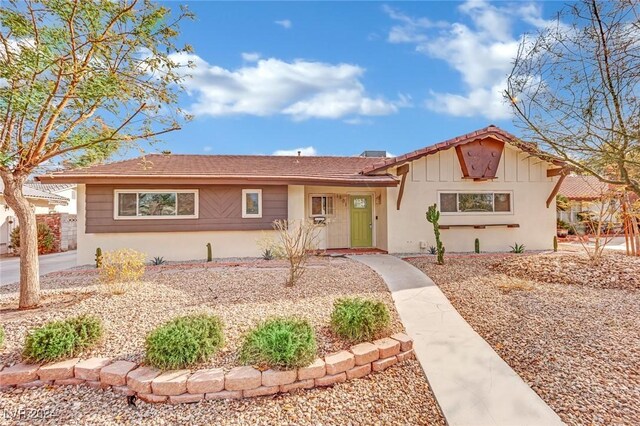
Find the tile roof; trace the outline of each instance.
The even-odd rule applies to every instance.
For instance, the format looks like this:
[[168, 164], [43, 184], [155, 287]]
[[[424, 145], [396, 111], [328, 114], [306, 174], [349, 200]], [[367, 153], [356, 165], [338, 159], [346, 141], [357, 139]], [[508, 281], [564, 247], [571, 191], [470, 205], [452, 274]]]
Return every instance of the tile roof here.
[[[48, 200], [56, 204], [61, 204], [66, 205], [70, 199], [48, 192], [39, 190], [23, 184], [23, 193], [26, 198], [37, 199], [43, 199]], [[4, 184], [0, 179], [0, 194], [3, 194], [4, 190]]]
[[73, 184], [46, 184], [39, 182], [26, 182], [25, 185], [31, 188], [46, 192], [54, 193], [66, 190], [77, 186]]
[[572, 175], [565, 178], [559, 190], [559, 194], [564, 196], [571, 200], [584, 201], [595, 200], [600, 198], [611, 190], [611, 186], [598, 180], [595, 176], [590, 176]]
[[415, 160], [427, 155], [430, 155], [440, 151], [488, 137], [493, 137], [504, 142], [512, 144], [532, 155], [537, 156], [558, 165], [563, 165], [563, 162], [539, 150], [536, 145], [521, 141], [513, 135], [493, 125], [487, 127], [432, 145], [417, 150], [397, 157], [382, 159], [375, 163], [366, 167], [363, 171], [364, 174], [376, 173], [387, 169], [391, 167], [395, 167], [407, 162]]
[[387, 174], [363, 176], [360, 171], [381, 159], [373, 157], [285, 156], [234, 155], [192, 155], [170, 154], [151, 154], [143, 157], [84, 168], [64, 170], [37, 177], [40, 181], [67, 182], [75, 181], [80, 182], [93, 178], [148, 178], [153, 177], [174, 178], [197, 178], [214, 179], [260, 179], [280, 181], [294, 181], [309, 182], [320, 181], [324, 183], [366, 184], [397, 185], [397, 179]]

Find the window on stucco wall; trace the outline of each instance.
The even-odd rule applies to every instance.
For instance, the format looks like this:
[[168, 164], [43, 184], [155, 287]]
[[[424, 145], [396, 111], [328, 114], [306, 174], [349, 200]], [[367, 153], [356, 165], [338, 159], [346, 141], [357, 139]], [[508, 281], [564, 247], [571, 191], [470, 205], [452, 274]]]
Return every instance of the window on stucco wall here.
[[509, 192], [440, 192], [440, 211], [443, 213], [508, 213], [512, 212], [512, 194]]

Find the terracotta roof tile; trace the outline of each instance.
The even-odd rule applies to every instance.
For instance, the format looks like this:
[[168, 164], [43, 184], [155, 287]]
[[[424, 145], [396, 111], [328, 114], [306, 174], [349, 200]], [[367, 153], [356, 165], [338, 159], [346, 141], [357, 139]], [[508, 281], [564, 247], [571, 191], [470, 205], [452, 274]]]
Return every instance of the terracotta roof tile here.
[[559, 194], [563, 195], [571, 200], [580, 200], [585, 201], [598, 199], [611, 190], [611, 186], [598, 180], [595, 176], [567, 176], [560, 187]]

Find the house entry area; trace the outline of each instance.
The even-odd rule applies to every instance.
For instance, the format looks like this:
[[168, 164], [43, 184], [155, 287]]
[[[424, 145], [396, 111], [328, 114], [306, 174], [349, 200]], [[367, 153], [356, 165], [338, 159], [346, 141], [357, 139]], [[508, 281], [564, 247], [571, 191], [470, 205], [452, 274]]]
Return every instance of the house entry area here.
[[[324, 193], [308, 193], [308, 216], [320, 225], [318, 245], [321, 249], [349, 249], [372, 248], [377, 246], [375, 235], [376, 229], [376, 208], [376, 193], [352, 193], [348, 192], [340, 193], [330, 192]], [[378, 195], [378, 203], [381, 197]]]

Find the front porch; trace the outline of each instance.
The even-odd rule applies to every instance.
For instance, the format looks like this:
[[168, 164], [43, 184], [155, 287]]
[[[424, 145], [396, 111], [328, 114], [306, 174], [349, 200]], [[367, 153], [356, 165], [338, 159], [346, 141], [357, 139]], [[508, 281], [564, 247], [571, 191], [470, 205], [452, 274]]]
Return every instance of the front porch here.
[[386, 188], [353, 187], [313, 186], [304, 186], [304, 217], [315, 221], [320, 227], [318, 238], [318, 248], [322, 250], [330, 250], [337, 254], [387, 252]]

